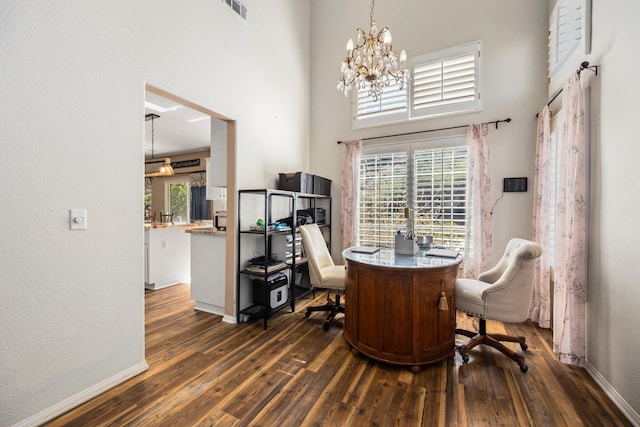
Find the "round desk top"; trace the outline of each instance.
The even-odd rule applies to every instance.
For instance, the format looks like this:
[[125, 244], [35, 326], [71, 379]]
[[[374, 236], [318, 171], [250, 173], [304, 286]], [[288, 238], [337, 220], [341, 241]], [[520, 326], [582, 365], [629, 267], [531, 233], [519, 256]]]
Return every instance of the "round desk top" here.
[[450, 266], [458, 264], [462, 262], [463, 256], [459, 255], [455, 258], [451, 258], [431, 256], [427, 256], [425, 250], [420, 250], [414, 255], [408, 255], [396, 254], [394, 249], [382, 248], [378, 251], [372, 254], [353, 252], [354, 247], [345, 249], [342, 253], [342, 256], [349, 261], [380, 267], [387, 267], [405, 269], [437, 268]]

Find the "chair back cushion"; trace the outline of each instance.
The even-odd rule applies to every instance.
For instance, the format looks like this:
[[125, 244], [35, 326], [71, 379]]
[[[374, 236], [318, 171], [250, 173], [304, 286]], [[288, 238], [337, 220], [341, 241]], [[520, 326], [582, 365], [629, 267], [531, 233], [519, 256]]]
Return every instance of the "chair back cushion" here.
[[528, 318], [533, 289], [536, 259], [542, 254], [542, 247], [533, 241], [513, 237], [509, 242], [501, 259], [493, 269], [479, 275], [478, 280], [493, 284], [482, 291], [482, 298], [486, 304], [484, 318], [516, 323], [524, 321]]
[[318, 287], [325, 287], [323, 284], [322, 270], [328, 267], [335, 267], [335, 266], [328, 249], [322, 232], [316, 224], [309, 224], [298, 227], [302, 238], [302, 243], [307, 256], [310, 278], [312, 285]]

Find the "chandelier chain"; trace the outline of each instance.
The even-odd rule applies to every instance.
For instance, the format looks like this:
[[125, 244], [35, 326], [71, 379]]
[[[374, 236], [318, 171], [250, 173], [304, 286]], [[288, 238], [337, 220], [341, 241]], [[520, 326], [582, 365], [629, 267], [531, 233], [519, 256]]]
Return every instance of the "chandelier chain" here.
[[370, 27], [372, 27], [375, 25], [374, 14], [374, 10], [375, 0], [373, 0], [371, 1], [370, 12]]
[[154, 119], [153, 116], [151, 120], [152, 122], [151, 128], [152, 127], [151, 131], [152, 141], [151, 157], [153, 160], [154, 156]]

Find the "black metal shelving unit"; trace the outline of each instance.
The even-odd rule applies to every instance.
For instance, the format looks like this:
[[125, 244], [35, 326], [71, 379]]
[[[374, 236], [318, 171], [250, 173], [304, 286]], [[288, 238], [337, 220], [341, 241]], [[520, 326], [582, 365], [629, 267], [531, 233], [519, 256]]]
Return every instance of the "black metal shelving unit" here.
[[[320, 207], [319, 203], [328, 206], [325, 210], [325, 224], [319, 224], [327, 241], [329, 248], [331, 247], [331, 231], [330, 227], [331, 209], [331, 200], [330, 196], [271, 189], [254, 189], [250, 190], [239, 190], [238, 199], [238, 250], [237, 254], [238, 266], [236, 285], [236, 316], [239, 321], [241, 315], [247, 315], [253, 318], [263, 318], [265, 330], [269, 318], [276, 312], [288, 306], [294, 313], [296, 300], [311, 294], [315, 297], [315, 290], [308, 280], [307, 260], [301, 251], [300, 258], [296, 256], [298, 252], [296, 236], [297, 232], [297, 205], [302, 204], [313, 212], [312, 219], [316, 222], [316, 208]], [[253, 235], [252, 245], [256, 245], [255, 240], [260, 238], [264, 240], [258, 245], [262, 251], [262, 255], [269, 258], [274, 252], [274, 236], [290, 236], [292, 254], [291, 260], [283, 259], [282, 264], [273, 268], [266, 267], [262, 270], [247, 269], [247, 260], [241, 260], [243, 241]], [[262, 212], [265, 223], [265, 230], [251, 230], [247, 224], [243, 223], [243, 196], [262, 197], [264, 202]], [[288, 300], [278, 307], [270, 308], [270, 289], [267, 282], [268, 276], [278, 272], [288, 272]], [[264, 304], [251, 304], [245, 307], [241, 307], [242, 302], [241, 298], [243, 282], [245, 276], [252, 280], [264, 280]], [[293, 225], [290, 230], [278, 231], [270, 229], [269, 225], [277, 219], [272, 218], [273, 212], [273, 204], [278, 198], [281, 203], [288, 203], [288, 211], [291, 216]], [[297, 281], [298, 277], [302, 278], [298, 285]]]

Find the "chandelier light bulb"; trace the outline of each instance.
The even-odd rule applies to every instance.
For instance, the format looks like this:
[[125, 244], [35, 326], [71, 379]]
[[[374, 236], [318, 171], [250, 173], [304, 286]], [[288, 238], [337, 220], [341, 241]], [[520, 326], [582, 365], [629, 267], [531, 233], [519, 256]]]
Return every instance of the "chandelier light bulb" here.
[[385, 30], [383, 36], [383, 42], [386, 46], [390, 46], [392, 39], [392, 38], [391, 34], [389, 30]]
[[354, 44], [352, 39], [349, 39], [346, 46], [347, 54], [348, 57], [351, 56], [352, 52], [353, 52]]

